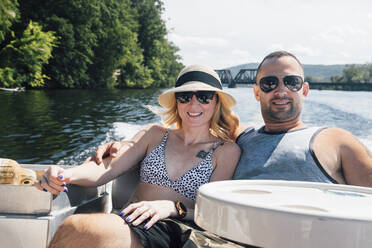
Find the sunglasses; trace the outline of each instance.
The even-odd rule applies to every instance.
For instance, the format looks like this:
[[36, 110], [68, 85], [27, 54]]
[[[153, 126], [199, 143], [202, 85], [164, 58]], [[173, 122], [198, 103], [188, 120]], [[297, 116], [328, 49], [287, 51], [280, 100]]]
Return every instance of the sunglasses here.
[[195, 92], [191, 91], [187, 91], [185, 92], [176, 92], [175, 95], [177, 101], [182, 104], [190, 102], [194, 95], [195, 95], [197, 100], [202, 104], [208, 104], [212, 101], [215, 94], [215, 91], [197, 91]]
[[[294, 75], [284, 76], [283, 81], [284, 85], [290, 90], [294, 92], [299, 91], [302, 87], [304, 82], [302, 78], [302, 77]], [[267, 93], [277, 88], [279, 84], [279, 78], [275, 76], [268, 76], [260, 79], [259, 84], [260, 88], [263, 92]]]

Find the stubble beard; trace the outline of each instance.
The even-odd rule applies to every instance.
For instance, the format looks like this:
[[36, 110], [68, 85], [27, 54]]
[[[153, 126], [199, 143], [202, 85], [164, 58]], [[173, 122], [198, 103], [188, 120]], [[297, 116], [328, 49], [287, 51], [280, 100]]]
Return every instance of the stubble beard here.
[[294, 106], [292, 101], [290, 104], [290, 108], [289, 110], [281, 111], [274, 110], [271, 105], [267, 106], [268, 107], [261, 105], [261, 111], [263, 118], [265, 122], [274, 123], [281, 123], [290, 121], [294, 120], [300, 116], [301, 111], [302, 107], [299, 103], [295, 105]]

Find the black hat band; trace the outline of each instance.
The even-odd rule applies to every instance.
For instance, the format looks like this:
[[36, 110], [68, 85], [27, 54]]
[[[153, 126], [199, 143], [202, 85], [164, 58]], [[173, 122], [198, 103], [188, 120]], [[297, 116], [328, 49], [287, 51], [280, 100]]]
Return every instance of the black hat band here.
[[190, 72], [185, 73], [181, 76], [180, 76], [176, 82], [176, 83], [175, 87], [179, 87], [188, 82], [195, 81], [197, 81], [205, 83], [209, 85], [217, 88], [222, 90], [222, 85], [219, 80], [218, 80], [213, 76], [207, 73], [199, 71], [192, 71]]

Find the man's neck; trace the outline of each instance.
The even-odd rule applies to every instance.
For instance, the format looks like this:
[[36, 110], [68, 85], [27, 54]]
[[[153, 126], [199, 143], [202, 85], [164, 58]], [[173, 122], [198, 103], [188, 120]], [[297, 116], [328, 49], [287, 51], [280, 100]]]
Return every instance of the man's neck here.
[[275, 123], [265, 122], [265, 127], [264, 131], [269, 132], [283, 132], [291, 130], [294, 130], [306, 127], [304, 123], [300, 120], [295, 120], [297, 121], [292, 121], [280, 123]]

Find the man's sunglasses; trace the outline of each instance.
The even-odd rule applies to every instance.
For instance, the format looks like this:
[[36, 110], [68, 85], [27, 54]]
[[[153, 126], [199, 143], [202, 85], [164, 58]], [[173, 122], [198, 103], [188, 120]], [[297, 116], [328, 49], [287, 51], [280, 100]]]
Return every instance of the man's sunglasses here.
[[191, 91], [188, 91], [184, 92], [176, 92], [175, 94], [176, 100], [180, 103], [186, 103], [190, 102], [193, 96], [195, 95], [197, 100], [202, 104], [208, 104], [212, 101], [215, 94], [215, 91], [197, 91], [195, 92]]
[[[284, 76], [283, 81], [284, 85], [290, 90], [294, 92], [299, 91], [302, 87], [304, 82], [302, 78], [302, 77], [294, 75]], [[259, 84], [260, 88], [263, 92], [267, 93], [277, 88], [280, 80], [275, 76], [268, 76], [260, 79]]]

